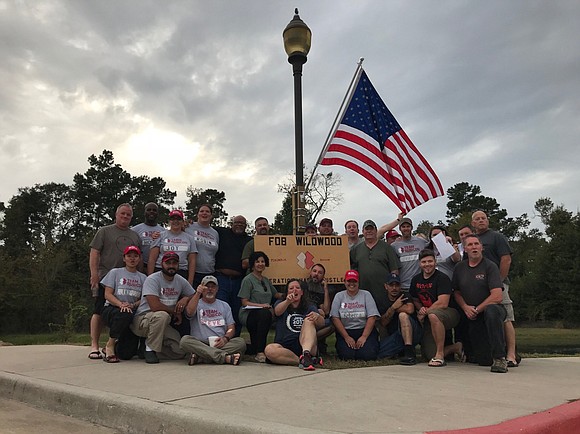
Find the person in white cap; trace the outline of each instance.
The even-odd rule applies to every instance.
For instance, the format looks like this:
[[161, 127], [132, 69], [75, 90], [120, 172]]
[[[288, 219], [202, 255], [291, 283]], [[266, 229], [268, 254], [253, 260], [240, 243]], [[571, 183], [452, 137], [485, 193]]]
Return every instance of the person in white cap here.
[[200, 362], [209, 363], [239, 365], [241, 360], [241, 355], [245, 352], [246, 346], [244, 339], [240, 337], [235, 337], [235, 323], [230, 306], [225, 302], [216, 298], [218, 290], [218, 282], [216, 277], [210, 275], [203, 278], [194, 295], [190, 300], [185, 309], [185, 318], [190, 320], [191, 334], [181, 337], [180, 348], [185, 352], [190, 354], [188, 365], [194, 365]]

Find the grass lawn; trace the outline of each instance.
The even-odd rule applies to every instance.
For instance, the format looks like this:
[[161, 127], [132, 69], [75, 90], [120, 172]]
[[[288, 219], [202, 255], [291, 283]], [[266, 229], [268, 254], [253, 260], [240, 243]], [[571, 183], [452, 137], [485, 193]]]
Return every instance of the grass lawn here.
[[[520, 327], [516, 329], [519, 353], [524, 357], [552, 357], [568, 355], [580, 356], [580, 329], [547, 328]], [[325, 368], [334, 369], [339, 369], [389, 365], [398, 364], [398, 360], [390, 360], [386, 359], [368, 362], [352, 361], [341, 361], [336, 358], [334, 347], [335, 339], [334, 335], [327, 339], [329, 355], [324, 358]], [[56, 333], [32, 335], [0, 335], [0, 341], [17, 345], [29, 345], [62, 344], [61, 334]], [[90, 342], [89, 334], [79, 333], [71, 335], [68, 344], [89, 346]], [[269, 338], [269, 342], [273, 341], [273, 330]], [[253, 356], [245, 356], [245, 360], [252, 360]], [[247, 333], [243, 332], [242, 337], [248, 338]], [[105, 338], [104, 334], [100, 340], [104, 343]]]

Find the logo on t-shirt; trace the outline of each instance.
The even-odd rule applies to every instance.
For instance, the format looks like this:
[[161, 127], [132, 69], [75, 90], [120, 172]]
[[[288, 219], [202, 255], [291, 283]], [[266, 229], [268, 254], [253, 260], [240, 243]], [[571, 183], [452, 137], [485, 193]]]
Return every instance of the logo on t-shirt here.
[[292, 332], [296, 333], [300, 333], [304, 319], [304, 315], [293, 313], [295, 314], [289, 314], [286, 319], [286, 325], [288, 329]]

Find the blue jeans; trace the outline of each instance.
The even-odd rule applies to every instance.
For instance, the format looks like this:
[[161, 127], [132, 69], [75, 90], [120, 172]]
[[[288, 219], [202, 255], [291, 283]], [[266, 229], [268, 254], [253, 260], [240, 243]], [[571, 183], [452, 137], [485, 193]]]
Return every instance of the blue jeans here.
[[239, 311], [241, 307], [241, 299], [237, 296], [240, 290], [243, 277], [232, 277], [226, 276], [220, 273], [215, 273], [218, 281], [218, 289], [217, 298], [227, 303], [230, 307], [232, 311], [232, 314], [236, 324], [236, 331], [235, 335], [237, 338], [240, 334], [242, 326], [239, 320]]
[[[343, 360], [362, 360], [367, 361], [376, 359], [379, 347], [378, 336], [376, 329], [373, 329], [363, 347], [359, 349], [353, 349], [349, 347], [340, 333], [336, 333], [336, 348], [338, 357]], [[346, 329], [348, 335], [357, 341], [360, 336], [362, 336], [364, 329]]]
[[[392, 334], [382, 339], [379, 344], [379, 349], [378, 358], [384, 358], [396, 356], [404, 350], [404, 346], [405, 344], [400, 329], [400, 324], [399, 328]], [[414, 317], [410, 316], [409, 318], [412, 329], [412, 345], [415, 346], [421, 343], [423, 332], [421, 325]]]

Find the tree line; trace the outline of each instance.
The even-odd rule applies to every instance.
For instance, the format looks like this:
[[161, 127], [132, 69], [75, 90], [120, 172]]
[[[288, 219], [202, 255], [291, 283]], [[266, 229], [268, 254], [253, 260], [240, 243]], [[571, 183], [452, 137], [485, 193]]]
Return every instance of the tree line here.
[[[0, 301], [0, 333], [37, 333], [64, 328], [86, 330], [92, 302], [88, 288], [88, 261], [89, 243], [98, 228], [111, 223], [116, 207], [123, 202], [132, 203], [134, 210], [134, 225], [141, 221], [146, 203], [153, 201], [159, 205], [160, 221], [165, 221], [176, 197], [176, 192], [169, 190], [161, 177], [133, 176], [116, 163], [112, 151], [104, 150], [100, 155], [88, 157], [89, 167], [84, 173], [75, 174], [71, 185], [50, 182], [22, 188], [6, 203], [0, 203]], [[545, 232], [530, 228], [529, 216], [510, 217], [495, 199], [483, 195], [480, 187], [463, 182], [448, 189], [446, 221], [421, 221], [416, 231], [426, 233], [433, 224], [443, 224], [449, 228], [449, 232], [456, 240], [459, 227], [470, 222], [473, 210], [484, 210], [489, 218], [491, 227], [505, 234], [514, 249], [510, 276], [512, 280], [511, 291], [517, 321], [561, 321], [567, 324], [576, 324], [580, 302], [579, 254], [575, 246], [580, 239], [580, 215], [567, 211], [562, 205], [556, 205], [548, 198], [539, 198], [534, 207], [545, 227]], [[315, 219], [319, 211], [327, 212], [340, 201], [339, 178], [331, 173], [313, 175], [313, 191], [308, 200], [310, 218]], [[213, 189], [203, 189], [189, 186], [186, 193], [187, 199], [184, 210], [188, 216], [194, 216], [200, 204], [209, 203], [214, 207], [214, 224], [225, 226], [229, 217], [224, 205], [226, 193]], [[291, 234], [291, 212], [290, 185], [283, 185], [278, 188], [285, 195], [281, 210], [274, 219], [273, 232], [281, 234]]]

